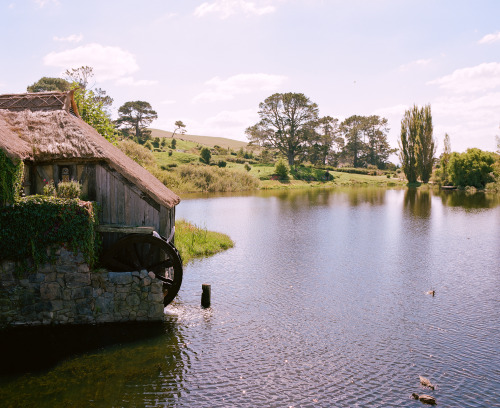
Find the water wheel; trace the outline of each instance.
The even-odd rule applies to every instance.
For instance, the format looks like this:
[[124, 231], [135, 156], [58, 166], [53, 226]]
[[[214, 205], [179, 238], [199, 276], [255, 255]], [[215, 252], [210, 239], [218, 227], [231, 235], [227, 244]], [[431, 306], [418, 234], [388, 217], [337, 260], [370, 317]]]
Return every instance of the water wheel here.
[[165, 306], [172, 302], [179, 290], [182, 282], [183, 271], [181, 258], [176, 248], [164, 239], [153, 235], [130, 234], [120, 239], [109, 248], [101, 258], [101, 262], [108, 270], [118, 272], [126, 272], [146, 270], [155, 274], [155, 276], [163, 282], [164, 304]]

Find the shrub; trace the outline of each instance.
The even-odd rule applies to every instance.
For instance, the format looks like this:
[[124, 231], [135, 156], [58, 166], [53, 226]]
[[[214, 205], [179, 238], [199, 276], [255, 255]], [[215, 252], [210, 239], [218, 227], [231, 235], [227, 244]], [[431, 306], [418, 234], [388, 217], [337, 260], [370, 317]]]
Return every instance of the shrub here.
[[275, 168], [275, 172], [277, 176], [278, 176], [280, 180], [287, 180], [289, 176], [289, 169], [286, 163], [281, 159], [276, 163]]
[[22, 180], [24, 168], [24, 163], [20, 160], [17, 164], [11, 161], [9, 157], [0, 149], [0, 205], [7, 203], [13, 203], [20, 195], [22, 187]]
[[82, 187], [80, 183], [74, 180], [67, 182], [60, 182], [57, 187], [57, 196], [61, 198], [74, 199], [80, 197], [81, 193], [81, 189]]
[[251, 169], [251, 167], [247, 161], [244, 165], [244, 168], [248, 173]]
[[223, 168], [191, 165], [179, 166], [179, 173], [182, 180], [185, 183], [189, 182], [195, 187], [195, 191], [214, 192], [244, 191], [254, 189], [258, 187], [259, 181], [254, 177], [247, 173], [232, 171]]
[[54, 245], [65, 246], [76, 253], [79, 249], [83, 254], [86, 260], [92, 267], [97, 257], [95, 228], [97, 224], [97, 218], [92, 203], [71, 199], [65, 199], [35, 195], [22, 198], [15, 202], [13, 206], [0, 208], [0, 255], [0, 259], [6, 259], [19, 262], [25, 266], [28, 259], [32, 260], [35, 267], [51, 260], [51, 253], [46, 250]]
[[222, 168], [226, 167], [227, 164], [226, 161], [222, 160], [219, 160], [217, 164], [218, 166], [218, 167]]
[[44, 179], [45, 184], [43, 187], [43, 195], [45, 196], [49, 196], [56, 197], [57, 195], [56, 187], [55, 186], [53, 180], [51, 180], [48, 182]]
[[170, 150], [168, 152], [168, 156], [172, 156], [173, 152], [174, 151]]
[[200, 152], [200, 161], [206, 164], [209, 164], [210, 162], [211, 157], [211, 153], [209, 149], [205, 147], [206, 148], [202, 148]]
[[294, 178], [298, 180], [313, 181], [327, 181], [334, 178], [328, 171], [321, 170], [311, 167], [301, 166], [297, 166], [296, 168], [290, 171]]
[[151, 149], [152, 151], [154, 147], [151, 141], [149, 139], [144, 145], [144, 147], [151, 151]]
[[171, 144], [171, 148], [174, 149], [176, 148], [176, 139], [172, 139]]
[[494, 181], [493, 174], [493, 164], [495, 160], [492, 154], [476, 148], [472, 148], [463, 153], [452, 152], [448, 165], [448, 173], [450, 180], [455, 186], [464, 187], [468, 186], [483, 189], [487, 183]]
[[154, 165], [156, 162], [155, 158], [151, 151], [140, 145], [130, 140], [122, 140], [117, 145], [119, 149], [123, 151], [126, 155], [144, 167]]

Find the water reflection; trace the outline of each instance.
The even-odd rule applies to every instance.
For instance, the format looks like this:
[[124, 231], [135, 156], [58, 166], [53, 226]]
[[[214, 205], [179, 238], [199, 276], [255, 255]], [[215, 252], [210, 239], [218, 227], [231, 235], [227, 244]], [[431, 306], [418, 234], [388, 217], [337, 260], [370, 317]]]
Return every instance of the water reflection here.
[[500, 194], [496, 194], [483, 192], [450, 191], [449, 191], [440, 190], [436, 195], [440, 197], [443, 205], [453, 207], [461, 207], [467, 210], [478, 209], [484, 209], [493, 208], [500, 205]]
[[415, 217], [425, 218], [429, 218], [431, 214], [431, 193], [429, 190], [413, 188], [409, 188], [405, 191], [404, 198], [404, 210], [408, 212]]
[[[187, 352], [188, 346], [174, 316], [170, 316], [165, 323], [155, 324], [70, 327], [36, 329], [36, 344], [33, 335], [27, 337], [29, 331], [33, 333], [33, 329], [21, 330], [9, 334], [6, 338], [2, 336], [2, 347], [9, 341], [10, 348], [1, 348], [7, 350], [12, 364], [24, 362], [23, 371], [30, 370], [25, 374], [12, 378], [12, 372], [0, 379], [0, 398], [3, 406], [31, 406], [44, 407], [67, 406], [75, 407], [102, 406], [117, 406], [116, 401], [127, 401], [130, 406], [154, 405], [160, 393], [166, 400], [175, 401], [185, 394], [185, 377], [190, 365], [190, 358]], [[37, 362], [37, 372], [32, 372], [33, 366], [26, 365], [26, 354], [32, 362]], [[70, 354], [84, 351], [84, 353], [68, 358]], [[16, 346], [12, 341], [16, 339], [20, 342]], [[2, 366], [7, 359], [3, 356]], [[39, 362], [46, 363], [43, 368]]]
[[[391, 190], [363, 188], [280, 192], [264, 192], [251, 196], [237, 195], [204, 200], [183, 200], [176, 216], [230, 235], [236, 243], [235, 248], [186, 266], [179, 299], [168, 307], [167, 323], [161, 334], [91, 350], [62, 362], [38, 375], [25, 375], [0, 382], [0, 400], [4, 406], [86, 406], [252, 407], [315, 406], [414, 407], [420, 403], [408, 399], [411, 392], [421, 393], [417, 375], [426, 375], [440, 386], [436, 394], [439, 406], [484, 407], [498, 403], [498, 371], [500, 350], [498, 342], [498, 302], [500, 266], [500, 208], [484, 211], [458, 211], [450, 206], [457, 199], [433, 190]], [[201, 283], [212, 284], [212, 309], [200, 309]], [[497, 206], [499, 201], [489, 199], [488, 205]], [[435, 288], [436, 297], [424, 294]], [[458, 196], [461, 192], [443, 193]], [[470, 203], [461, 204], [467, 210]]]

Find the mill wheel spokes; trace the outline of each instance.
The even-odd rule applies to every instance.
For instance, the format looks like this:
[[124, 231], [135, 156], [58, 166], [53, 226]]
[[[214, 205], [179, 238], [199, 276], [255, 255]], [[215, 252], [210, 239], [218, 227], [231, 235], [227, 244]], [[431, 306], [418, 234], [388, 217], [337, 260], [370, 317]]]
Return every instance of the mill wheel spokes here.
[[107, 269], [118, 272], [126, 272], [146, 270], [155, 274], [155, 276], [163, 282], [164, 302], [165, 307], [176, 297], [182, 282], [182, 262], [178, 252], [174, 247], [163, 239], [150, 235], [145, 235], [131, 234], [119, 240], [108, 249], [102, 258], [102, 262]]

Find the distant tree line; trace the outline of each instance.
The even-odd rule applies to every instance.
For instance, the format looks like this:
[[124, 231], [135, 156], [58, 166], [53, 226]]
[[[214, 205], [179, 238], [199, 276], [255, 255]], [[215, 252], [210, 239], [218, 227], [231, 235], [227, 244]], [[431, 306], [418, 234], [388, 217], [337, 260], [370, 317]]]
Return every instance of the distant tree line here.
[[339, 120], [329, 116], [320, 117], [318, 106], [302, 93], [276, 93], [265, 99], [259, 106], [260, 121], [245, 131], [251, 143], [266, 148], [277, 149], [286, 159], [290, 167], [305, 162], [309, 162], [314, 165], [344, 165], [354, 167], [366, 167], [370, 165], [383, 169], [388, 165], [388, 156], [397, 150], [390, 147], [387, 141], [388, 126], [387, 119], [375, 115], [369, 116], [354, 115], [339, 123]]

